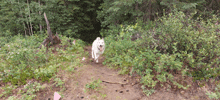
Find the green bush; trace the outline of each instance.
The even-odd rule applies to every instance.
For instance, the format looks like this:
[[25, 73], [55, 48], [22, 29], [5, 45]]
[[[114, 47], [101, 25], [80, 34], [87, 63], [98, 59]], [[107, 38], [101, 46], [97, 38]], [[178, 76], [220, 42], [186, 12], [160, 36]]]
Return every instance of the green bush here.
[[53, 48], [49, 48], [49, 52], [47, 54], [46, 51], [46, 47], [42, 47], [41, 49], [38, 48], [39, 46], [46, 37], [45, 35], [39, 35], [24, 37], [23, 37], [19, 35], [9, 38], [8, 42], [3, 42], [6, 44], [1, 44], [0, 57], [0, 81], [6, 82], [10, 82], [14, 85], [21, 85], [26, 84], [26, 80], [28, 79], [32, 79], [32, 78], [43, 81], [49, 81], [52, 76], [57, 72], [57, 68], [63, 66], [63, 62], [65, 61], [66, 65], [70, 66], [70, 64], [75, 65], [79, 65], [80, 61], [78, 60], [73, 60], [76, 59], [80, 59], [79, 57], [87, 55], [81, 53], [84, 52], [83, 47], [85, 43], [78, 39], [75, 45], [69, 45], [68, 46], [69, 42], [67, 42], [68, 37], [61, 36], [61, 39], [63, 39], [62, 44], [63, 42], [62, 47], [67, 46], [65, 50], [57, 48], [58, 55], [55, 55], [51, 53], [51, 49], [55, 49]]
[[[218, 37], [220, 33], [218, 32], [217, 31], [220, 25], [216, 25], [216, 23], [219, 19], [215, 16], [213, 16], [213, 18], [206, 21], [201, 18], [196, 19], [198, 20], [193, 20], [191, 16], [187, 16], [182, 12], [178, 12], [174, 13], [171, 13], [167, 16], [165, 16], [158, 20], [160, 23], [158, 27], [159, 28], [154, 28], [155, 32], [154, 38], [154, 41], [157, 41], [156, 45], [158, 50], [162, 53], [169, 54], [177, 54], [177, 59], [184, 63], [184, 66], [189, 68], [193, 70], [191, 73], [195, 80], [196, 79], [202, 79], [206, 78], [215, 77], [217, 74], [212, 73], [218, 70], [220, 70], [215, 66], [219, 65], [219, 61], [220, 49], [219, 45], [220, 43]], [[218, 69], [212, 70], [215, 68], [217, 68]], [[202, 72], [203, 73], [198, 73], [198, 72]]]
[[36, 52], [35, 48], [34, 48], [39, 41], [34, 40], [34, 36], [29, 38], [30, 39], [23, 38], [23, 37], [19, 35], [11, 38], [10, 38], [9, 42], [5, 44], [2, 47], [0, 51], [2, 55], [1, 56], [1, 67], [0, 72], [4, 73], [2, 75], [1, 81], [2, 80], [5, 82], [12, 82], [12, 84], [17, 84], [22, 85], [20, 84], [24, 84], [27, 82], [24, 80], [32, 78], [35, 76], [34, 71], [36, 69], [40, 66], [37, 65], [41, 65], [45, 63], [46, 63], [46, 59], [47, 59], [44, 53], [42, 52]]
[[[131, 75], [135, 72], [142, 76], [141, 81], [145, 86], [153, 88], [157, 85], [161, 85], [165, 82], [172, 83], [169, 85], [174, 85], [180, 88], [186, 89], [191, 85], [183, 84], [186, 76], [193, 77], [194, 80], [201, 80], [215, 77], [220, 75], [219, 70], [220, 70], [219, 65], [220, 47], [220, 43], [218, 37], [220, 33], [217, 31], [220, 25], [216, 24], [219, 19], [215, 16], [211, 19], [206, 21], [201, 18], [195, 19], [191, 18], [194, 14], [187, 16], [182, 12], [175, 11], [157, 20], [153, 23], [145, 25], [140, 21], [134, 25], [123, 26], [113, 29], [108, 30], [108, 32], [117, 32], [116, 35], [110, 36], [110, 35], [105, 38], [106, 44], [106, 50], [104, 54], [107, 59], [102, 63], [109, 66], [121, 69], [120, 73], [125, 74], [129, 72], [129, 70]], [[134, 41], [130, 40], [138, 33], [141, 37]]]

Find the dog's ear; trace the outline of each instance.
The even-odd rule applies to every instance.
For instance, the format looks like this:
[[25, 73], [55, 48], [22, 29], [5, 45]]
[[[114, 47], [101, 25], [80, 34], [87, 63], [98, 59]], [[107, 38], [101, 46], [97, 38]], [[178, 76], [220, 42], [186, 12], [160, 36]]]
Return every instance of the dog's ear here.
[[95, 38], [98, 40], [100, 40], [100, 37]]
[[104, 40], [104, 38], [101, 39]]

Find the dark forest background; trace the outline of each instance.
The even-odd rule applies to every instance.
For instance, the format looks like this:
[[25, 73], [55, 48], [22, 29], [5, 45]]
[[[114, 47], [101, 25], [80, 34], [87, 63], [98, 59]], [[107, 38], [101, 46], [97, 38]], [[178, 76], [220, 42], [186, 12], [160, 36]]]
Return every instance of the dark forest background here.
[[[132, 24], [137, 22], [137, 20], [142, 21], [147, 24], [149, 21], [153, 21], [159, 17], [170, 12], [175, 9], [183, 11], [186, 15], [196, 11], [197, 12], [194, 16], [195, 18], [201, 16], [206, 19], [212, 16], [212, 14], [218, 14], [220, 7], [220, 0], [0, 0], [0, 36], [15, 35], [19, 34], [26, 35], [41, 34], [46, 32], [47, 27], [43, 15], [44, 11], [46, 13], [53, 33], [57, 32], [60, 34], [70, 37], [79, 38], [87, 42], [91, 43], [97, 36], [101, 36], [100, 31], [104, 29], [108, 29], [114, 26], [122, 24]], [[3, 33], [6, 31], [10, 31], [10, 34]], [[106, 33], [102, 36], [110, 35]]]

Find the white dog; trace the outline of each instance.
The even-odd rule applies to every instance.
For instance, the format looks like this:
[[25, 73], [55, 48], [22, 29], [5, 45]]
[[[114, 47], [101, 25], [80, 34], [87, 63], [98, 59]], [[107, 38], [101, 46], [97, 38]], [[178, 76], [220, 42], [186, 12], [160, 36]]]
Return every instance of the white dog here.
[[97, 64], [98, 62], [98, 58], [100, 55], [104, 53], [105, 47], [104, 38], [100, 39], [100, 37], [97, 37], [95, 41], [93, 42], [92, 47], [92, 59], [93, 57], [96, 61]]

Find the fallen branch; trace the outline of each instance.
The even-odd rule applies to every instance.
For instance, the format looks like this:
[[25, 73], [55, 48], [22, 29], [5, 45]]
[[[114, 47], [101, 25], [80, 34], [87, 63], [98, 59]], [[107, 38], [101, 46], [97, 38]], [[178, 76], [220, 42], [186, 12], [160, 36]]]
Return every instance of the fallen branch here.
[[121, 84], [125, 85], [129, 83], [125, 83], [115, 82], [103, 81], [101, 82], [103, 82], [111, 84]]

